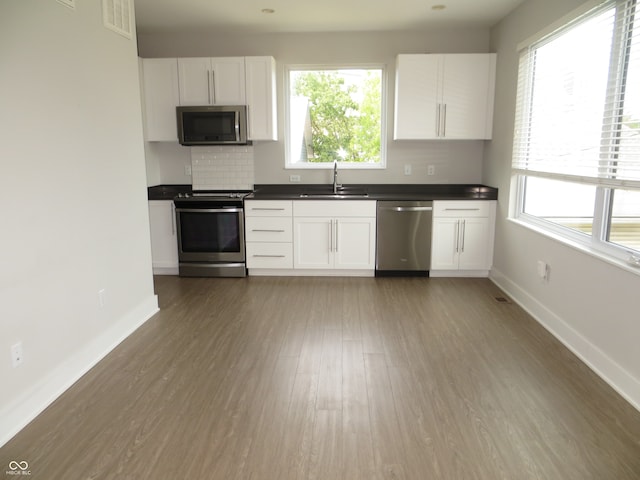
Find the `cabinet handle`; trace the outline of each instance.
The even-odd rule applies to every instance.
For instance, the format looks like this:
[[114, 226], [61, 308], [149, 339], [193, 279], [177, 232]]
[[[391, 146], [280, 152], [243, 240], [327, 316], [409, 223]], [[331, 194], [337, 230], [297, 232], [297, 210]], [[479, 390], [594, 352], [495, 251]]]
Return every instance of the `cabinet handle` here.
[[387, 211], [404, 212], [415, 212], [432, 211], [434, 207], [378, 207], [380, 211], [381, 210]]
[[285, 258], [285, 255], [270, 255], [262, 254], [264, 255], [256, 254], [255, 254], [251, 256], [255, 258]]
[[464, 253], [465, 244], [466, 228], [466, 220], [462, 220], [462, 225], [461, 244], [461, 253]]
[[252, 232], [265, 232], [278, 233], [282, 233], [286, 231], [282, 229], [252, 229]]
[[441, 135], [442, 137], [446, 137], [446, 124], [447, 108], [447, 104], [443, 104], [443, 108], [442, 123]]
[[176, 221], [175, 206], [173, 203], [171, 206], [171, 231], [172, 235], [175, 235], [176, 233]]
[[283, 211], [286, 209], [282, 208], [277, 208], [259, 207], [252, 207], [251, 210], [254, 211]]
[[333, 220], [331, 220], [329, 234], [330, 252], [332, 252], [334, 247], [333, 244]]

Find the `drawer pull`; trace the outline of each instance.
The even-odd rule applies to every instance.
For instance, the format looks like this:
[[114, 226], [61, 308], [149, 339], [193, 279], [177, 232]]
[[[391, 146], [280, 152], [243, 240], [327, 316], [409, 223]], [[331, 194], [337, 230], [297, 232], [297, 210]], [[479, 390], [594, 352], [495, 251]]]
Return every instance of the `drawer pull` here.
[[284, 208], [277, 208], [259, 207], [251, 207], [251, 210], [254, 211], [283, 211], [286, 209]]
[[285, 258], [285, 255], [263, 255], [255, 254], [251, 256], [255, 258]]
[[253, 229], [250, 231], [255, 232], [264, 232], [279, 233], [283, 233], [286, 231], [282, 229]]

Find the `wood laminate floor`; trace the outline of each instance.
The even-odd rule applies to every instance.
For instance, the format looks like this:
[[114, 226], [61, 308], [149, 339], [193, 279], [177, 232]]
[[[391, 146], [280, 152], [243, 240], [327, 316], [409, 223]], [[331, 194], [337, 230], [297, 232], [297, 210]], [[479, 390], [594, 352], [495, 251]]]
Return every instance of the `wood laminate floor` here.
[[300, 479], [587, 480], [640, 480], [640, 415], [515, 304], [495, 301], [502, 293], [487, 279], [370, 278], [291, 278], [199, 279], [156, 277], [156, 288], [162, 309], [0, 450], [0, 479], [11, 460], [28, 460], [32, 479], [60, 480], [89, 479], [256, 479], [263, 480]]

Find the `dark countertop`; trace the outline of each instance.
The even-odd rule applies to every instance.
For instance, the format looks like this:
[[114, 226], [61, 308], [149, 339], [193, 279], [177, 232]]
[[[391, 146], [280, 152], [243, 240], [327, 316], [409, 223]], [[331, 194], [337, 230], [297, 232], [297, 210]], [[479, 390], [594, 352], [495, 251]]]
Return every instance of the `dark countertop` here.
[[[362, 200], [364, 198], [374, 200], [497, 200], [498, 189], [484, 185], [470, 184], [351, 184], [342, 186], [341, 192], [348, 194], [367, 194], [366, 198], [359, 195], [340, 199]], [[263, 200], [318, 200], [326, 197], [314, 197], [313, 194], [332, 193], [332, 184], [267, 184], [254, 186], [254, 192], [244, 198]], [[192, 193], [192, 185], [179, 184], [181, 185], [161, 185], [148, 187], [148, 200], [172, 200], [180, 193]], [[301, 194], [312, 194], [307, 197], [301, 197]]]
[[180, 193], [192, 193], [192, 186], [187, 184], [181, 184], [177, 185], [160, 185], [156, 186], [148, 187], [148, 200], [172, 200]]
[[[388, 184], [353, 184], [343, 185], [341, 191], [347, 194], [347, 199], [362, 200], [363, 196], [356, 195], [349, 199], [348, 194], [367, 194], [366, 199], [377, 200], [497, 200], [498, 192], [497, 188], [482, 185], [454, 184], [404, 184], [400, 185]], [[286, 184], [272, 184], [270, 185], [254, 185], [254, 192], [245, 198], [263, 200], [319, 200], [314, 195], [325, 193], [330, 194], [333, 186], [329, 184], [300, 184], [296, 185]], [[306, 197], [301, 197], [301, 194], [311, 194]]]

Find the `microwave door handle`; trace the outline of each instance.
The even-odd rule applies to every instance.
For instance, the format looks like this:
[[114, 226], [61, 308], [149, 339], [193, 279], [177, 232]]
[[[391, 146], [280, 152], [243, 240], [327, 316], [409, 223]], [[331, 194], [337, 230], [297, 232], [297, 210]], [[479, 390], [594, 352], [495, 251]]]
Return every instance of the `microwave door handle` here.
[[247, 139], [248, 139], [252, 138], [251, 127], [251, 123], [250, 118], [251, 120], [251, 114], [250, 107], [248, 104], [246, 107], [247, 123], [246, 121], [247, 127]]
[[216, 104], [216, 72], [215, 70], [211, 70], [211, 104], [214, 105]]
[[235, 121], [235, 130], [236, 142], [239, 142], [240, 140], [240, 132], [239, 113], [237, 110], [234, 115]]

